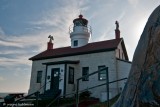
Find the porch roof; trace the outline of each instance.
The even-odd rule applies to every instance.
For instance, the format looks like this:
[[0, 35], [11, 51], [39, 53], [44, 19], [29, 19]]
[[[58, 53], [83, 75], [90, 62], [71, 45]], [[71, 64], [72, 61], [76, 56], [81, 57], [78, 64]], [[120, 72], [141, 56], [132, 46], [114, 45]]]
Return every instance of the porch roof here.
[[51, 65], [64, 64], [78, 64], [79, 62], [79, 60], [74, 61], [70, 60], [66, 60], [62, 61], [58, 61], [52, 62], [42, 63], [45, 65]]

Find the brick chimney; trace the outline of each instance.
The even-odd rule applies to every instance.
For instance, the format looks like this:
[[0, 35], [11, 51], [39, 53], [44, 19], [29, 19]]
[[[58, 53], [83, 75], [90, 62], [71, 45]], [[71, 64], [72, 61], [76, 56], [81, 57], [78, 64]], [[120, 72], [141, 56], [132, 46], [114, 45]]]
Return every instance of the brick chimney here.
[[49, 35], [48, 39], [49, 38], [50, 38], [50, 42], [49, 40], [47, 47], [47, 50], [53, 49], [53, 45], [52, 41], [53, 39], [54, 41], [53, 36]]
[[120, 35], [119, 24], [117, 20], [115, 23], [116, 24], [115, 35], [115, 39], [116, 39], [120, 38]]
[[52, 42], [48, 42], [47, 50], [53, 49], [53, 43]]

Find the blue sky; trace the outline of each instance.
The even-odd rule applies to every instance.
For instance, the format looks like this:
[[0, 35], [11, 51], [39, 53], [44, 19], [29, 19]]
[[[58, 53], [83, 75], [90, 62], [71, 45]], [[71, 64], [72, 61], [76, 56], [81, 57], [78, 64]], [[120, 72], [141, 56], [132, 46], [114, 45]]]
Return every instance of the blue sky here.
[[53, 35], [55, 40], [54, 41], [54, 48], [70, 45], [69, 31], [69, 27], [72, 23], [73, 19], [77, 18], [81, 11], [84, 17], [88, 19], [89, 23], [92, 27], [92, 37], [89, 42], [92, 42], [110, 39], [114, 39], [115, 21], [118, 20], [120, 25], [121, 35], [124, 39], [130, 60], [132, 60], [133, 55], [134, 51], [144, 27], [147, 20], [152, 11], [160, 4], [160, 0], [93, 0], [31, 0], [0, 0], [0, 92], [27, 92], [29, 88], [30, 77], [31, 73], [31, 66], [32, 62], [27, 59], [31, 57], [42, 51], [46, 50], [48, 39], [48, 35]]

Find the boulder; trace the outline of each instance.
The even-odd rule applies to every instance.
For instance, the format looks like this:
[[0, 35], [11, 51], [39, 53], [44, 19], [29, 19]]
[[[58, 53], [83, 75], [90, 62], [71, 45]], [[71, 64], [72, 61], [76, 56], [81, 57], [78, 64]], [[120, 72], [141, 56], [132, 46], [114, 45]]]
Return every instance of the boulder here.
[[139, 41], [135, 51], [129, 76], [127, 82], [121, 95], [117, 102], [111, 107], [160, 107], [160, 6], [158, 6], [153, 12], [150, 16], [142, 34]]

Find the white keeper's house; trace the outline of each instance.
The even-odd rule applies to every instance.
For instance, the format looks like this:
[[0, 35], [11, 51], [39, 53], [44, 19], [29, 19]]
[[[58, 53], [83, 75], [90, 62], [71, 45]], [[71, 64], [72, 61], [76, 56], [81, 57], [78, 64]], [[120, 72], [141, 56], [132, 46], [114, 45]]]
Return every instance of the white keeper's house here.
[[[71, 46], [64, 47], [58, 48], [53, 48], [52, 37], [51, 35], [47, 46], [47, 50], [44, 51], [30, 58], [29, 60], [32, 60], [32, 69], [30, 82], [30, 86], [28, 94], [30, 94], [40, 89], [41, 94], [48, 92], [56, 94], [61, 89], [61, 95], [65, 95], [76, 91], [76, 87], [77, 85], [76, 80], [81, 77], [87, 75], [91, 73], [99, 70], [105, 67], [108, 67], [109, 77], [109, 81], [112, 81], [123, 78], [128, 77], [129, 72], [131, 65], [131, 63], [128, 58], [127, 52], [123, 38], [120, 38], [120, 34], [119, 25], [116, 20], [115, 38], [110, 40], [98, 41], [99, 42], [88, 43], [91, 36], [91, 31], [87, 20], [80, 14], [79, 17], [73, 20], [73, 26], [70, 30]], [[106, 72], [101, 71], [101, 72], [87, 78], [82, 79], [79, 84], [79, 90], [88, 89], [86, 88], [92, 87], [96, 85], [99, 85], [106, 82]], [[126, 80], [110, 84], [109, 91], [110, 98], [120, 93], [123, 88], [125, 84]], [[91, 96], [99, 98], [103, 97], [103, 95], [106, 95], [106, 85], [88, 90], [92, 93]]]

